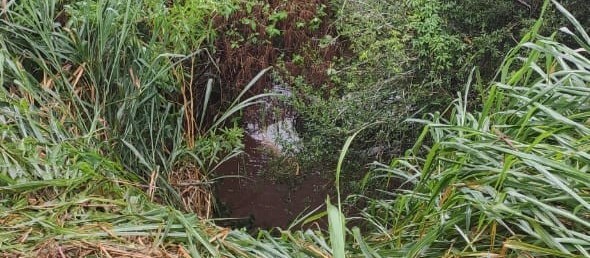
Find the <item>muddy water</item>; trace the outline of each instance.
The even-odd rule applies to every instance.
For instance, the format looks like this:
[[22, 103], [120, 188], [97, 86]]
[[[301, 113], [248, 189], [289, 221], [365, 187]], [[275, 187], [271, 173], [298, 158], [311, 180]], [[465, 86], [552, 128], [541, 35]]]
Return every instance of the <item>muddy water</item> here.
[[[277, 180], [270, 175], [271, 171], [265, 171], [271, 157], [261, 148], [261, 144], [250, 136], [246, 136], [245, 142], [246, 146], [246, 153], [242, 158], [234, 159], [219, 167], [216, 173], [220, 176], [240, 176], [238, 177], [227, 177], [220, 180], [217, 186], [217, 200], [226, 212], [221, 215], [236, 218], [251, 218], [252, 227], [268, 229], [275, 227], [286, 228], [301, 213], [306, 213], [323, 204], [332, 182], [322, 177], [319, 173], [304, 173], [300, 171], [298, 175], [293, 175], [287, 180]], [[240, 227], [245, 225], [236, 225]]]
[[[237, 224], [238, 227], [245, 226], [268, 229], [275, 227], [287, 228], [301, 213], [305, 214], [323, 204], [333, 183], [318, 172], [301, 171], [301, 167], [291, 155], [300, 150], [300, 140], [294, 128], [294, 115], [274, 99], [268, 99], [263, 106], [246, 111], [244, 126], [246, 134], [244, 142], [245, 146], [245, 154], [238, 158], [229, 161], [219, 167], [215, 174], [222, 177], [217, 184], [217, 199], [223, 211], [221, 217], [248, 218], [251, 225]], [[273, 92], [289, 96], [290, 92], [284, 88], [275, 86]], [[261, 112], [276, 114], [278, 109], [281, 115], [270, 115], [263, 121], [260, 117]]]

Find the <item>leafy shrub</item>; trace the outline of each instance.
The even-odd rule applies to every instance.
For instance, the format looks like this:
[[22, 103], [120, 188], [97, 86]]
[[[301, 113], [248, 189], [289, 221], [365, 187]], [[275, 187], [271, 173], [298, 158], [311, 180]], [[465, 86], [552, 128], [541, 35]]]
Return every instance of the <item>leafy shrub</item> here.
[[454, 91], [453, 86], [456, 81], [454, 73], [465, 62], [464, 55], [465, 46], [460, 37], [449, 33], [445, 21], [442, 16], [443, 6], [440, 1], [415, 0], [410, 2], [410, 8], [411, 12], [409, 25], [413, 33], [412, 42], [412, 51], [416, 56], [416, 77], [423, 82], [421, 83], [425, 86], [431, 85], [435, 95], [443, 87], [451, 89], [442, 89]]
[[[157, 40], [165, 45], [167, 50], [176, 53], [189, 53], [205, 47], [214, 42], [216, 36], [216, 32], [213, 27], [213, 23], [212, 15], [219, 15], [225, 17], [238, 10], [238, 1], [232, 0], [215, 1], [211, 0], [174, 1], [156, 0], [146, 0], [146, 14], [150, 18], [145, 21], [149, 26], [151, 34], [157, 36]], [[167, 3], [172, 2], [172, 4]]]
[[[438, 74], [455, 67], [453, 62], [455, 58], [450, 52], [457, 53], [452, 48], [450, 38], [440, 34], [444, 32], [441, 17], [431, 15], [438, 10], [435, 3], [415, 3], [416, 8], [434, 8], [429, 14], [426, 9], [420, 14], [410, 15], [415, 7], [400, 1], [371, 1], [337, 1], [332, 5], [336, 12], [335, 22], [339, 40], [350, 49], [349, 56], [337, 60], [335, 65], [327, 71], [334, 86], [320, 85], [306, 85], [303, 80], [295, 81], [294, 87], [300, 98], [295, 100], [293, 105], [299, 113], [307, 149], [306, 154], [311, 154], [311, 159], [326, 161], [334, 161], [337, 153], [347, 135], [376, 120], [383, 121], [379, 125], [365, 130], [358, 141], [351, 147], [351, 153], [363, 160], [370, 158], [385, 158], [401, 151], [406, 143], [402, 139], [412, 139], [412, 128], [402, 121], [417, 112], [426, 100], [431, 103], [437, 101], [434, 88], [412, 83], [418, 73], [420, 82], [433, 79]], [[430, 70], [433, 74], [427, 75]]]

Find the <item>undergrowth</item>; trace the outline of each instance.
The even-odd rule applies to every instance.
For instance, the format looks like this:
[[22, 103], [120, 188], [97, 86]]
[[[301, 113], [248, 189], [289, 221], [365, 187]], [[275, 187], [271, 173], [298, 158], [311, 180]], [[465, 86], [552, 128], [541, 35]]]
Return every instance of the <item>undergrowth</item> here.
[[[243, 107], [254, 104], [259, 96], [242, 100], [245, 91], [241, 92], [227, 111], [210, 110], [207, 105], [213, 83], [201, 85], [205, 90], [202, 103], [192, 100], [191, 83], [185, 84], [191, 69], [178, 69], [177, 65], [194, 57], [196, 53], [170, 54], [155, 34], [145, 39], [142, 1], [83, 1], [62, 7], [63, 1], [8, 1], [0, 17], [0, 226], [0, 252], [3, 256], [48, 257], [115, 256], [158, 257], [450, 257], [471, 256], [504, 257], [540, 256], [577, 257], [589, 256], [590, 170], [590, 90], [590, 35], [558, 2], [553, 4], [571, 23], [558, 32], [574, 43], [562, 44], [555, 35], [543, 36], [538, 33], [544, 20], [538, 20], [516, 47], [508, 53], [498, 71], [497, 82], [490, 85], [477, 109], [469, 110], [470, 82], [445, 113], [434, 113], [425, 119], [409, 120], [424, 124], [425, 128], [405, 156], [377, 166], [363, 181], [365, 188], [373, 192], [371, 196], [356, 195], [368, 203], [358, 218], [345, 218], [341, 211], [346, 206], [339, 195], [333, 205], [327, 198], [327, 210], [301, 218], [299, 222], [309, 224], [326, 215], [329, 225], [327, 232], [315, 227], [307, 230], [280, 230], [277, 236], [261, 229], [255, 237], [243, 231], [219, 227], [201, 214], [184, 212], [186, 201], [169, 178], [178, 166], [203, 175], [239, 146], [240, 130], [223, 123]], [[352, 130], [353, 137], [344, 140], [336, 168], [336, 188], [340, 187], [349, 148], [362, 131]], [[184, 181], [192, 187], [208, 184], [207, 180], [195, 177]], [[262, 70], [244, 89], [249, 90], [263, 74]], [[215, 112], [205, 124], [206, 112]], [[402, 188], [391, 188], [401, 180]], [[67, 16], [78, 12], [75, 19]]]
[[[0, 30], [2, 42], [2, 101], [9, 107], [17, 108], [6, 119], [5, 128], [13, 130], [21, 122], [21, 135], [13, 140], [33, 138], [42, 144], [80, 138], [87, 148], [117, 162], [127, 174], [139, 178], [139, 183], [148, 186], [151, 198], [169, 204], [180, 205], [187, 202], [181, 194], [184, 188], [170, 183], [169, 176], [185, 166], [193, 167], [187, 179], [206, 182], [212, 169], [223, 159], [237, 154], [241, 146], [242, 130], [237, 126], [225, 128], [225, 121], [243, 107], [256, 103], [254, 98], [245, 99], [241, 93], [223, 110], [209, 105], [214, 85], [212, 80], [200, 83], [191, 79], [197, 66], [185, 67], [186, 63], [195, 64], [206, 46], [202, 41], [186, 42], [187, 46], [170, 47], [166, 41], [170, 37], [161, 33], [163, 18], [161, 12], [165, 10], [172, 12], [176, 9], [158, 9], [158, 13], [153, 13], [149, 6], [157, 1], [115, 1], [79, 1], [68, 4], [53, 1], [11, 1], [3, 15]], [[208, 5], [204, 2], [198, 7], [207, 10], [223, 10], [221, 2]], [[188, 36], [189, 32], [178, 32], [177, 36]], [[197, 22], [195, 16], [189, 16], [193, 25]], [[204, 19], [207, 11], [203, 11], [199, 19]], [[208, 31], [199, 31], [205, 37]], [[192, 51], [178, 53], [168, 51]], [[253, 82], [244, 89], [252, 87]]]

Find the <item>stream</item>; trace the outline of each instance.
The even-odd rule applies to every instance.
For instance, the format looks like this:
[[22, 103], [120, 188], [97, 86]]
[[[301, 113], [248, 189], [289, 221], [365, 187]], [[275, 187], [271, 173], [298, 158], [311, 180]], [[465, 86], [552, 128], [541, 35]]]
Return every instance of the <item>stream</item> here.
[[[300, 214], [306, 214], [324, 203], [332, 182], [326, 179], [318, 172], [301, 171], [300, 167], [293, 155], [301, 150], [301, 141], [295, 129], [295, 115], [275, 98], [268, 98], [263, 105], [245, 111], [244, 120], [244, 129], [246, 133], [244, 141], [245, 146], [244, 153], [241, 157], [235, 158], [221, 165], [214, 173], [223, 178], [218, 181], [216, 196], [223, 211], [222, 217], [237, 218], [248, 223], [231, 225], [235, 227], [247, 226], [253, 229], [259, 228], [268, 229], [276, 227], [287, 228]], [[275, 85], [273, 92], [287, 96], [291, 93], [288, 89]]]

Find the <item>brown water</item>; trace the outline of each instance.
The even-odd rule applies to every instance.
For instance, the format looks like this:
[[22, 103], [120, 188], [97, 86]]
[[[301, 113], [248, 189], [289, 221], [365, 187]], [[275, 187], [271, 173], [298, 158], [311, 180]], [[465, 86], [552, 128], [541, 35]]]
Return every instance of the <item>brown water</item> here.
[[255, 140], [249, 136], [245, 136], [245, 155], [241, 158], [237, 158], [227, 162], [219, 167], [215, 172], [217, 176], [240, 176], [220, 179], [217, 184], [217, 200], [227, 211], [221, 215], [236, 218], [252, 218], [251, 225], [254, 229], [258, 228], [269, 229], [275, 227], [287, 228], [301, 213], [306, 214], [310, 211], [325, 203], [326, 197], [333, 184], [318, 173], [305, 173], [298, 170], [298, 166], [291, 163], [282, 165], [289, 166], [285, 171], [293, 173], [278, 180], [273, 176], [269, 162], [271, 158], [262, 143]]

